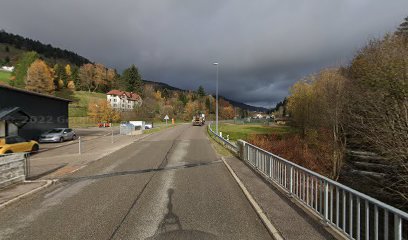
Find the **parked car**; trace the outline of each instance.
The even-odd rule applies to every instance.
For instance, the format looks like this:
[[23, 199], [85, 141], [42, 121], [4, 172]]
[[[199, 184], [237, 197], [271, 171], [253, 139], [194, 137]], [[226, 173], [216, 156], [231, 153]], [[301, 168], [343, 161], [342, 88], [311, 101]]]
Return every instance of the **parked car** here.
[[0, 138], [0, 154], [5, 154], [21, 152], [37, 152], [39, 149], [39, 145], [36, 141], [30, 140], [32, 141], [27, 141], [27, 140], [19, 136], [9, 136], [4, 138]]
[[40, 143], [53, 142], [63, 142], [67, 140], [75, 140], [76, 138], [76, 134], [72, 129], [68, 128], [55, 128], [40, 135], [39, 141]]
[[107, 127], [111, 127], [111, 123], [98, 123], [98, 127], [100, 128]]

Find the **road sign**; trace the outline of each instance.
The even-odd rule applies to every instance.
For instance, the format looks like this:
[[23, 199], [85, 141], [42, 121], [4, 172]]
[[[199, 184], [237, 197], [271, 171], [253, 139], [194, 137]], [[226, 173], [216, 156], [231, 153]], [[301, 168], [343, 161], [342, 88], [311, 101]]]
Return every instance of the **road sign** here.
[[169, 116], [167, 114], [164, 118], [164, 120], [169, 120]]

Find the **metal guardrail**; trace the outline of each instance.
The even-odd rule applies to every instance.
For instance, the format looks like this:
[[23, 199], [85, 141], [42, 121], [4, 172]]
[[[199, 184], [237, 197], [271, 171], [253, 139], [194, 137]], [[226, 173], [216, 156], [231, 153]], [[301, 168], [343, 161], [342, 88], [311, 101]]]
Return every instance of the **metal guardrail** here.
[[241, 141], [242, 147], [242, 158], [267, 178], [280, 186], [310, 210], [318, 214], [324, 222], [330, 225], [351, 239], [406, 239], [408, 227], [408, 213], [402, 211], [362, 193], [355, 190], [282, 158], [246, 142]]
[[29, 174], [30, 168], [30, 153], [14, 153], [12, 154], [6, 154], [0, 155], [0, 188], [4, 187], [19, 181], [24, 181]]
[[292, 197], [299, 201], [304, 206], [321, 218], [324, 222], [340, 232], [346, 237], [352, 239], [393, 239], [400, 240], [408, 238], [408, 213], [407, 213], [371, 197], [287, 160], [244, 141], [238, 140], [238, 146], [224, 139], [214, 132], [209, 125], [210, 132], [229, 147], [234, 149], [240, 155], [241, 159], [245, 161], [267, 179], [278, 185]]
[[211, 124], [209, 124], [208, 127], [209, 131], [213, 134], [213, 136], [217, 139], [226, 147], [235, 153], [238, 153], [238, 149], [237, 145], [227, 140], [220, 136], [216, 133], [214, 131], [211, 127]]

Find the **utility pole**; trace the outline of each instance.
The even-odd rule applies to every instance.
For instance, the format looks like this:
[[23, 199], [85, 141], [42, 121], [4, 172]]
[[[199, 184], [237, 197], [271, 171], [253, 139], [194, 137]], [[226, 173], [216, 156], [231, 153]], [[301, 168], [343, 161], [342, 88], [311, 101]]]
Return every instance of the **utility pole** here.
[[217, 136], [219, 134], [218, 129], [218, 89], [219, 73], [219, 64], [220, 63], [216, 62], [212, 64], [216, 66], [216, 132]]

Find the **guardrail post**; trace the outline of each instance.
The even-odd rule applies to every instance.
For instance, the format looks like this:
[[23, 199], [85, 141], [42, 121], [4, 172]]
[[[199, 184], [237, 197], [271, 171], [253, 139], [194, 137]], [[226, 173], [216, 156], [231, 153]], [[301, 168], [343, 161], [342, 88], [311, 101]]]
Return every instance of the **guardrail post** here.
[[30, 155], [31, 154], [28, 153], [24, 154], [25, 162], [25, 180], [27, 180], [28, 176], [29, 178], [30, 170]]
[[329, 185], [327, 181], [324, 181], [324, 220], [327, 224], [328, 221], [329, 207], [328, 199], [329, 197]]
[[394, 239], [397, 240], [401, 240], [402, 238], [402, 224], [401, 217], [396, 214], [394, 214]]
[[78, 152], [80, 156], [81, 154], [81, 138], [79, 135], [78, 140], [79, 152]]
[[290, 166], [289, 171], [289, 195], [292, 196], [293, 192], [293, 166]]

